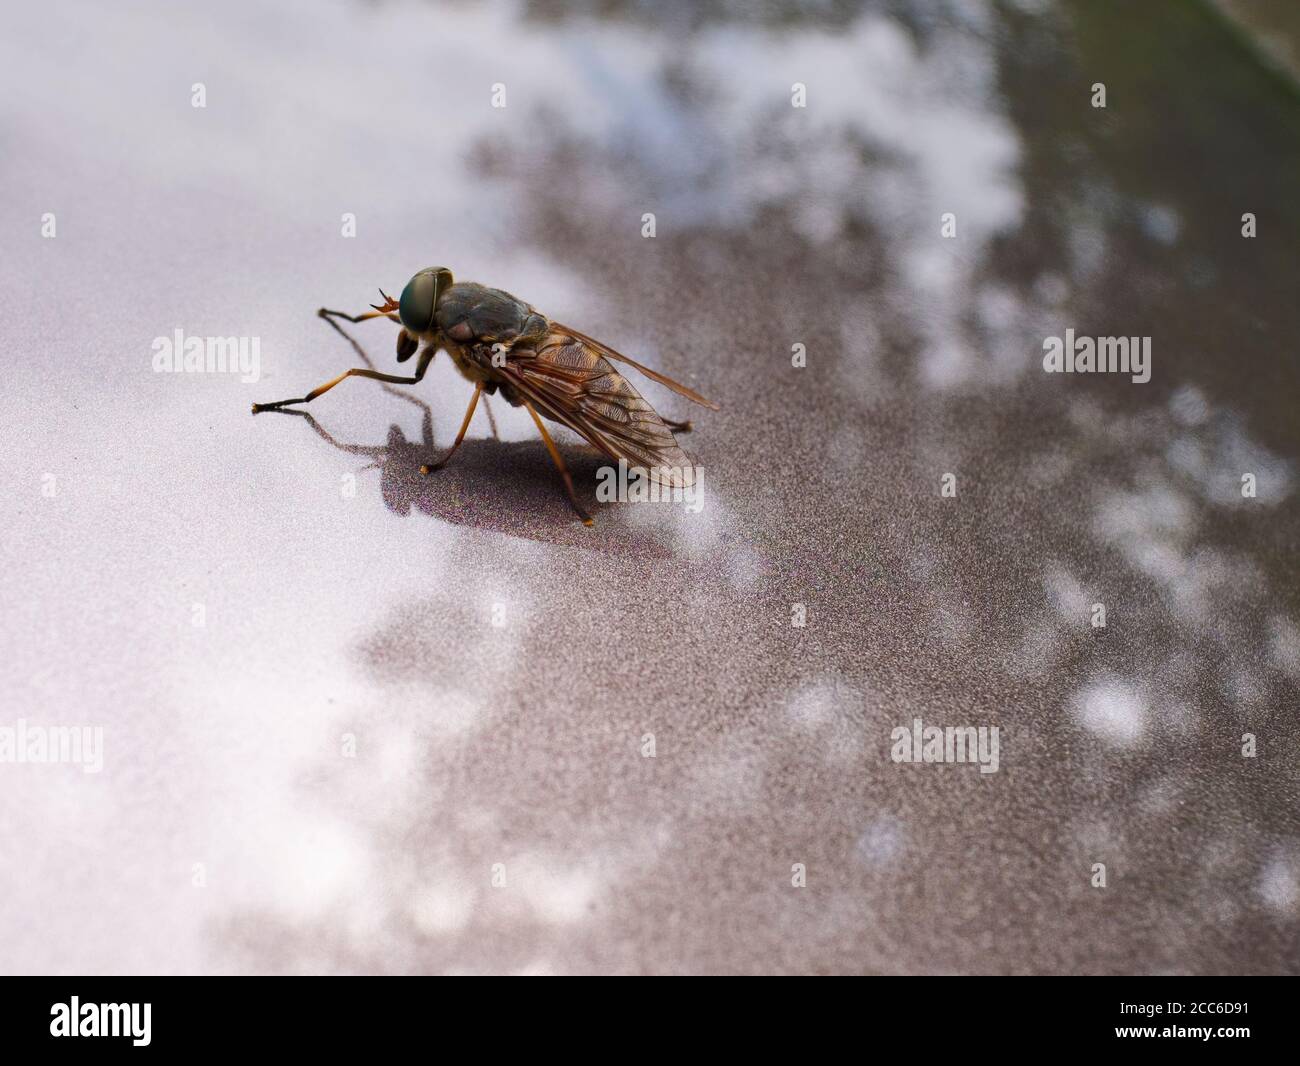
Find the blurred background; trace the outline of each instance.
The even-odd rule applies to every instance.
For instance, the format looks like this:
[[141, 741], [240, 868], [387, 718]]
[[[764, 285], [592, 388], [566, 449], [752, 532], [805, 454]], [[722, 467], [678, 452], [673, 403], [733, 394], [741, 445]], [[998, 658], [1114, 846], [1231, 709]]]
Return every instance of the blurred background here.
[[[1296, 503], [1300, 20], [1290, 2], [952, 0], [864, 3], [394, 3], [9, 4], [0, 41], [0, 310], [4, 592], [0, 722], [103, 727], [104, 766], [0, 764], [0, 969], [6, 972], [576, 973], [1275, 972], [1300, 970], [1300, 623]], [[527, 414], [494, 401], [450, 467], [427, 479], [416, 472], [453, 438], [470, 392], [442, 355], [413, 390], [349, 380], [301, 415], [249, 416], [250, 404], [299, 395], [361, 360], [314, 312], [322, 305], [356, 312], [431, 264], [506, 290], [722, 403], [715, 415], [634, 377], [662, 414], [696, 423], [683, 442], [708, 472], [704, 509], [593, 502], [598, 459], [569, 434], [562, 446], [597, 525], [578, 526]], [[893, 763], [889, 732], [919, 716], [930, 724], [999, 726], [1001, 769]], [[1152, 337], [1152, 379], [1042, 373], [1042, 341], [1064, 333]], [[175, 332], [258, 339], [258, 375], [154, 372], [152, 343]], [[396, 372], [391, 324], [349, 330], [380, 369]]]

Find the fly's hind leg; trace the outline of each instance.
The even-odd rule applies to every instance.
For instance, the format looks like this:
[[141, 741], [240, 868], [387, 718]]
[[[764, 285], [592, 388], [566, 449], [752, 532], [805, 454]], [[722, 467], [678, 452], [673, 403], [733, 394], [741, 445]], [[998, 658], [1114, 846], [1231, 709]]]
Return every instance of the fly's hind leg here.
[[560, 454], [533, 405], [526, 400], [522, 401], [532, 417], [553, 460], [561, 475], [569, 500], [585, 526], [593, 526], [593, 520], [579, 503], [576, 494], [571, 478]]
[[693, 425], [691, 421], [687, 420], [679, 422], [666, 419], [661, 419], [666, 426], [675, 433], [688, 433], [692, 431]]

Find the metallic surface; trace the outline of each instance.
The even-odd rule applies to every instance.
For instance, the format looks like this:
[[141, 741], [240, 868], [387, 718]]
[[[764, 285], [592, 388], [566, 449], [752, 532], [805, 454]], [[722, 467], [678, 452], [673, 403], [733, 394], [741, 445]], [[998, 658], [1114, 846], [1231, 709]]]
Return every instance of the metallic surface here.
[[[1197, 3], [833, 5], [824, 16], [598, 4], [600, 17], [494, 6], [41, 4], [8, 10], [0, 47], [1, 476], [4, 480], [2, 724], [103, 726], [104, 768], [0, 764], [0, 968], [7, 972], [1293, 972], [1300, 969], [1300, 589], [1297, 582], [1297, 270], [1300, 133], [1295, 90]], [[705, 507], [594, 503], [595, 529], [576, 523], [526, 412], [491, 399], [451, 466], [425, 479], [417, 471], [451, 441], [469, 390], [443, 356], [412, 392], [351, 379], [311, 405], [310, 417], [248, 415], [251, 400], [293, 394], [361, 362], [315, 308], [357, 310], [431, 260], [499, 286], [723, 403], [682, 441], [707, 469]], [[1065, 331], [1152, 336], [1153, 379], [1043, 374], [1042, 339]], [[914, 719], [1001, 728], [1000, 770], [892, 762], [890, 732]], [[153, 341], [184, 335], [258, 338], [260, 374], [155, 372]], [[347, 327], [381, 370], [393, 370], [391, 322]], [[590, 493], [600, 460], [570, 437], [562, 443], [575, 480]], [[665, 388], [643, 388], [666, 418], [697, 414]], [[426, 135], [402, 136], [410, 105]]]

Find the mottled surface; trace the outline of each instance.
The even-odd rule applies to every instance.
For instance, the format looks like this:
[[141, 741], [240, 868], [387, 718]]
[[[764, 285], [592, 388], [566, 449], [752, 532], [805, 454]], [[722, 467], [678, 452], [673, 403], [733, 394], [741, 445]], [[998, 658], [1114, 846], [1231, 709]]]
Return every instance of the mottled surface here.
[[[105, 766], [0, 764], [0, 968], [5, 971], [620, 972], [1272, 972], [1300, 970], [1300, 587], [1297, 582], [1297, 271], [1300, 122], [1296, 91], [1198, 3], [929, 3], [750, 14], [600, 3], [591, 16], [502, 6], [38, 4], [6, 11], [0, 43], [0, 307], [4, 586], [0, 724], [102, 726]], [[434, 262], [511, 292], [721, 401], [712, 415], [649, 383], [643, 390], [669, 417], [696, 419], [687, 445], [707, 469], [705, 506], [596, 505], [593, 531], [575, 522], [526, 413], [494, 403], [450, 468], [424, 480], [417, 468], [451, 441], [470, 391], [443, 358], [412, 393], [349, 380], [301, 416], [249, 414], [249, 403], [297, 395], [359, 359], [313, 312], [321, 304], [355, 310]], [[1063, 331], [1152, 337], [1153, 380], [1043, 374], [1042, 341]], [[999, 727], [1001, 769], [893, 763], [889, 732], [919, 715], [929, 724]], [[151, 342], [175, 331], [260, 338], [260, 378], [153, 371]], [[369, 322], [351, 331], [380, 367], [393, 370], [394, 326]], [[590, 500], [598, 461], [570, 436], [565, 453]]]

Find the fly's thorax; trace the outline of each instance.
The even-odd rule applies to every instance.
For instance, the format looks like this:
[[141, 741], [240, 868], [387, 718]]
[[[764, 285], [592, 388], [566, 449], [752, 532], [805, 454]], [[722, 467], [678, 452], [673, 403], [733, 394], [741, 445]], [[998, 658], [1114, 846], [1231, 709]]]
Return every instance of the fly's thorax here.
[[462, 346], [443, 337], [441, 346], [447, 351], [458, 371], [470, 382], [476, 384], [485, 384], [492, 380], [491, 374], [468, 354]]
[[435, 315], [436, 326], [453, 339], [465, 340], [471, 337], [513, 338], [519, 336], [527, 320], [536, 313], [531, 306], [508, 292], [472, 282], [459, 282], [447, 289], [439, 299]]

